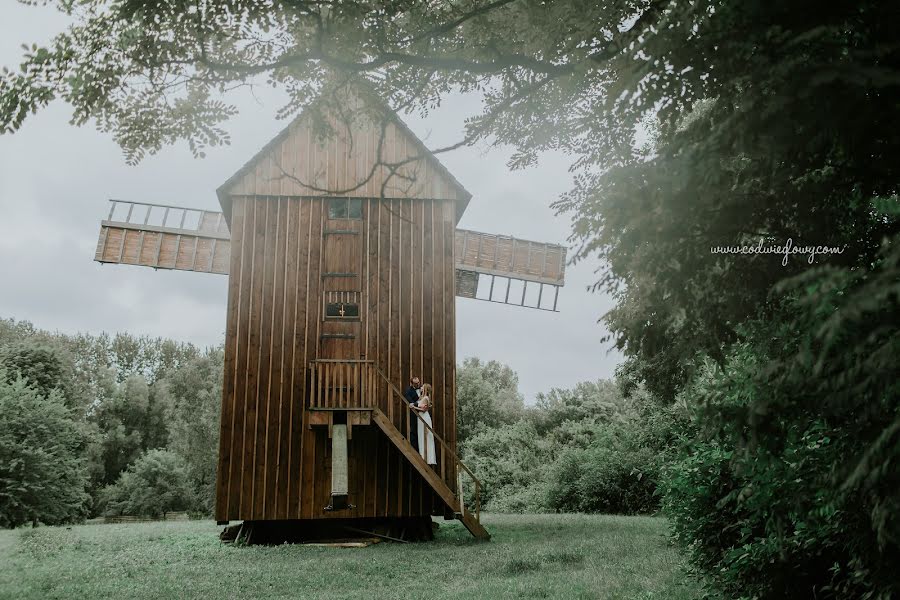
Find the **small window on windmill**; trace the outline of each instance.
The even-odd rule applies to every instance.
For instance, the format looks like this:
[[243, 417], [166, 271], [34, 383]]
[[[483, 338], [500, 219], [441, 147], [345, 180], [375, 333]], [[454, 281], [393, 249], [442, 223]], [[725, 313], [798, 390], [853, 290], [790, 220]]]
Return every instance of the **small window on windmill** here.
[[362, 219], [362, 200], [358, 198], [331, 198], [328, 202], [328, 219]]
[[351, 291], [331, 291], [325, 292], [324, 315], [325, 320], [359, 320], [360, 316], [360, 293]]
[[328, 303], [326, 306], [326, 318], [331, 319], [355, 319], [359, 318], [359, 305], [354, 303]]

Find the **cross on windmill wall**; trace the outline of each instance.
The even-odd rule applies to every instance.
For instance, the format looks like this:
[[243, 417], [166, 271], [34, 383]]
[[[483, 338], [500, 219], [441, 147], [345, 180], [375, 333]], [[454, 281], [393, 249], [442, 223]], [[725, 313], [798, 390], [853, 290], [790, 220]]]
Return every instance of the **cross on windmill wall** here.
[[[217, 190], [222, 212], [112, 200], [108, 218], [102, 221], [95, 257], [96, 261], [229, 275], [220, 446], [216, 486], [216, 519], [308, 531], [366, 530], [411, 539], [431, 537], [431, 515], [460, 519], [476, 538], [490, 537], [480, 523], [480, 482], [457, 457], [455, 367], [455, 296], [556, 312], [559, 288], [563, 286], [566, 250], [563, 246], [456, 228], [471, 196], [393, 113], [376, 98], [347, 97], [343, 109], [363, 115], [344, 128], [335, 118], [334, 135], [319, 139], [308, 115], [302, 114]], [[431, 413], [434, 427], [421, 426], [435, 438], [438, 464], [430, 467], [408, 440], [422, 418], [410, 409], [400, 390], [411, 373], [434, 385]]]

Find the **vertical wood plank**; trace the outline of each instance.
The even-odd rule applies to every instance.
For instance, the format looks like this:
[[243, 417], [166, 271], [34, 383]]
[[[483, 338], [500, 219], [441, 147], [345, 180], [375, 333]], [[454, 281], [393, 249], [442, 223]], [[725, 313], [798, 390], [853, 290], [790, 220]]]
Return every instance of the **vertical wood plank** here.
[[[303, 350], [295, 355], [294, 364], [295, 373], [291, 391], [297, 392], [297, 382], [300, 382], [299, 397], [295, 396], [292, 406], [295, 414], [299, 413], [299, 432], [292, 438], [290, 467], [289, 491], [288, 496], [291, 515], [299, 519], [301, 507], [301, 490], [304, 479], [304, 463], [303, 459], [304, 440], [310, 435], [306, 426], [307, 418], [306, 404], [311, 397], [307, 367], [309, 360], [308, 342], [309, 316], [306, 304], [306, 294], [309, 287], [312, 220], [311, 215], [311, 204], [301, 199], [296, 202], [299, 215], [299, 235], [303, 241], [298, 244], [298, 265], [296, 274], [294, 323], [298, 325], [294, 338], [295, 354], [298, 344]], [[303, 328], [299, 328], [299, 318], [302, 314]], [[303, 144], [298, 144], [298, 152], [303, 149]], [[297, 339], [302, 331], [302, 340]], [[296, 476], [297, 484], [293, 485]]]
[[[445, 245], [446, 259], [446, 289], [448, 310], [447, 329], [447, 343], [445, 351], [445, 362], [446, 366], [445, 381], [445, 400], [442, 404], [442, 410], [444, 417], [444, 422], [440, 430], [442, 437], [446, 440], [451, 449], [456, 453], [456, 404], [455, 400], [456, 380], [455, 374], [456, 366], [455, 278], [455, 255], [453, 242], [455, 227], [455, 218], [456, 210], [454, 201], [446, 201], [442, 203], [445, 209], [445, 222], [447, 241]], [[454, 461], [451, 471], [456, 472]]]
[[283, 427], [284, 385], [285, 325], [284, 317], [285, 307], [285, 284], [288, 253], [286, 244], [287, 222], [289, 218], [286, 200], [278, 197], [273, 200], [276, 207], [275, 260], [272, 318], [272, 338], [270, 346], [270, 367], [271, 375], [270, 384], [266, 447], [267, 458], [266, 467], [266, 497], [264, 514], [270, 519], [278, 518], [279, 497], [278, 493], [281, 471], [281, 443], [284, 437]]
[[252, 424], [251, 406], [255, 406], [251, 401], [251, 390], [255, 390], [256, 385], [255, 376], [256, 371], [252, 366], [255, 362], [258, 349], [258, 327], [254, 311], [258, 311], [259, 295], [254, 287], [259, 261], [256, 250], [258, 243], [258, 201], [254, 198], [243, 200], [246, 204], [247, 222], [244, 229], [246, 254], [245, 263], [249, 268], [249, 273], [242, 278], [241, 284], [244, 288], [247, 303], [244, 313], [247, 317], [243, 328], [246, 333], [240, 341], [246, 345], [243, 359], [238, 365], [241, 387], [240, 432], [234, 441], [235, 454], [240, 455], [240, 477], [236, 478], [238, 504], [239, 508], [237, 518], [246, 518], [251, 515], [248, 471], [252, 472], [252, 453], [248, 456], [248, 450], [251, 446], [247, 441], [248, 419]]
[[290, 466], [290, 449], [295, 433], [293, 415], [293, 401], [295, 342], [297, 319], [292, 317], [295, 306], [295, 298], [298, 237], [297, 232], [297, 216], [294, 200], [286, 197], [285, 202], [287, 215], [285, 227], [284, 246], [285, 260], [281, 341], [282, 371], [282, 380], [280, 401], [281, 405], [279, 431], [278, 468], [276, 498], [276, 519], [289, 519], [289, 486]]
[[257, 367], [256, 408], [254, 425], [253, 474], [251, 493], [254, 518], [265, 519], [265, 500], [267, 469], [267, 459], [266, 442], [268, 430], [271, 354], [274, 279], [275, 223], [277, 219], [276, 208], [273, 198], [265, 197], [261, 202], [259, 209], [264, 216], [262, 220], [263, 227], [261, 240], [263, 244], [261, 278], [257, 287], [261, 292], [259, 316], [259, 348], [257, 352]]
[[[412, 243], [412, 230], [409, 207], [411, 201], [407, 199], [397, 201], [400, 225], [399, 279], [398, 348], [399, 376], [395, 383], [399, 388], [411, 373], [411, 323], [413, 315], [411, 310], [412, 288], [412, 263], [411, 259]], [[399, 475], [398, 508], [401, 514], [409, 514], [409, 503], [411, 495], [410, 473], [408, 460], [398, 451], [398, 471]], [[401, 149], [398, 143], [395, 147], [395, 161]], [[401, 419], [405, 417], [409, 411], [400, 408]], [[397, 404], [395, 400], [391, 403]]]
[[424, 283], [423, 287], [427, 292], [428, 296], [424, 303], [423, 314], [425, 325], [424, 341], [423, 345], [426, 351], [423, 363], [423, 371], [431, 382], [436, 381], [437, 348], [435, 342], [434, 332], [435, 328], [435, 270], [436, 266], [435, 253], [435, 213], [433, 201], [425, 201], [426, 219], [425, 243], [426, 247], [424, 273]]
[[[394, 287], [395, 289], [392, 264], [393, 265], [395, 251], [395, 246], [397, 246], [394, 222], [396, 219], [392, 211], [388, 213], [389, 225], [388, 264], [386, 267], [388, 280], [387, 325], [387, 368], [386, 373], [389, 378], [394, 378], [394, 370], [396, 363], [394, 353], [396, 346], [394, 342], [395, 320]], [[388, 417], [393, 423], [393, 417], [394, 413], [393, 408], [394, 403], [388, 400], [387, 404], [388, 410]], [[381, 199], [387, 205], [388, 201]]]
[[[414, 283], [416, 290], [413, 299], [413, 310], [414, 316], [412, 332], [413, 340], [413, 356], [416, 366], [415, 371], [420, 373], [423, 380], [430, 377], [426, 362], [433, 351], [425, 346], [428, 323], [425, 315], [426, 307], [431, 301], [431, 291], [426, 289], [426, 281], [428, 276], [426, 272], [427, 252], [426, 238], [430, 226], [427, 215], [428, 200], [415, 200], [411, 203], [414, 208], [413, 220], [417, 223], [413, 255], [413, 261], [416, 266], [417, 278]], [[411, 472], [415, 482], [411, 506], [411, 515], [428, 515], [431, 511], [425, 504], [425, 495], [428, 485], [413, 468]], [[420, 179], [428, 173], [427, 164], [423, 164], [419, 174]], [[417, 152], [418, 148], [413, 148], [412, 152]], [[417, 188], [422, 189], [421, 182]]]
[[[312, 298], [315, 303], [315, 315], [323, 314], [324, 307], [322, 305], [322, 278], [324, 259], [324, 248], [325, 242], [324, 235], [326, 206], [324, 200], [318, 199], [315, 202], [318, 214], [318, 229], [314, 236], [315, 242], [314, 246], [317, 252], [318, 264], [318, 269], [317, 276], [311, 281], [314, 284], [315, 294]], [[316, 359], [321, 358], [321, 317], [315, 320], [316, 326]]]
[[244, 201], [238, 201], [233, 204], [232, 217], [232, 226], [235, 232], [232, 238], [232, 254], [228, 288], [222, 403], [220, 420], [219, 457], [217, 464], [216, 493], [216, 521], [223, 521], [233, 519], [231, 510], [232, 450], [232, 439], [235, 433], [234, 421], [236, 394], [236, 378], [235, 367], [240, 348], [238, 341], [241, 318], [240, 311], [242, 286], [240, 285], [243, 271], [242, 236], [244, 224]]
[[[447, 243], [444, 224], [444, 214], [442, 202], [435, 202], [433, 206], [435, 215], [434, 226], [435, 245], [436, 249], [434, 276], [435, 302], [435, 308], [438, 313], [434, 336], [435, 340], [434, 347], [436, 367], [434, 387], [441, 390], [440, 395], [444, 395], [446, 390], [444, 376], [445, 366], [446, 334], [445, 326], [447, 306], [444, 274], [447, 268], [445, 247]], [[441, 433], [445, 418], [443, 411], [446, 402], [435, 399], [435, 407], [432, 412], [435, 431]], [[446, 471], [446, 462], [442, 457], [441, 467], [442, 477]]]

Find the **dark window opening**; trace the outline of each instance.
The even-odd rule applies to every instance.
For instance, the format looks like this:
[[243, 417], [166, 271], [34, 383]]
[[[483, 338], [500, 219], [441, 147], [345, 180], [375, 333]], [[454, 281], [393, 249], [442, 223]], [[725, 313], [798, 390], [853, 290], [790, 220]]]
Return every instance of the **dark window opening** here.
[[328, 202], [328, 219], [362, 219], [362, 200], [358, 198], [331, 198]]
[[359, 319], [359, 304], [355, 303], [334, 302], [326, 304], [326, 318], [333, 319]]

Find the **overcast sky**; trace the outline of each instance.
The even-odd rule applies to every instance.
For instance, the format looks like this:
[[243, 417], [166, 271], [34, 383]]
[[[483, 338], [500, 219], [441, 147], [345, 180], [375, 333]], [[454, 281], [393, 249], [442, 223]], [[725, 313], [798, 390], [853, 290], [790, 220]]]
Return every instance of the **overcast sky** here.
[[[185, 144], [167, 148], [133, 168], [125, 164], [122, 152], [110, 137], [89, 126], [77, 128], [68, 123], [72, 109], [59, 102], [30, 118], [15, 135], [0, 135], [0, 317], [32, 321], [37, 327], [65, 332], [116, 332], [167, 337], [203, 346], [217, 344], [224, 338], [226, 278], [222, 276], [93, 263], [100, 220], [107, 214], [110, 198], [219, 210], [214, 190], [286, 125], [273, 117], [280, 100], [272, 91], [261, 87], [253, 94], [243, 92], [230, 98], [241, 114], [227, 124], [233, 145], [209, 151], [205, 159], [194, 159]], [[611, 298], [585, 290], [593, 280], [597, 263], [584, 262], [567, 270], [566, 285], [559, 295], [559, 314], [457, 298], [457, 361], [473, 356], [505, 362], [519, 374], [521, 390], [530, 403], [538, 392], [612, 375], [622, 356], [600, 341], [607, 331], [597, 319], [612, 306]], [[438, 157], [473, 196], [459, 227], [565, 244], [570, 229], [568, 216], [556, 216], [549, 204], [572, 185], [566, 156], [550, 154], [542, 156], [538, 166], [522, 171], [511, 171], [505, 166], [512, 149], [465, 148]], [[30, 7], [6, 1], [0, 9], [0, 64], [12, 67], [21, 60], [21, 43], [45, 42], [66, 23], [52, 8]], [[475, 98], [456, 98], [424, 120], [401, 114], [412, 130], [432, 148], [459, 139], [463, 118], [479, 107]]]

